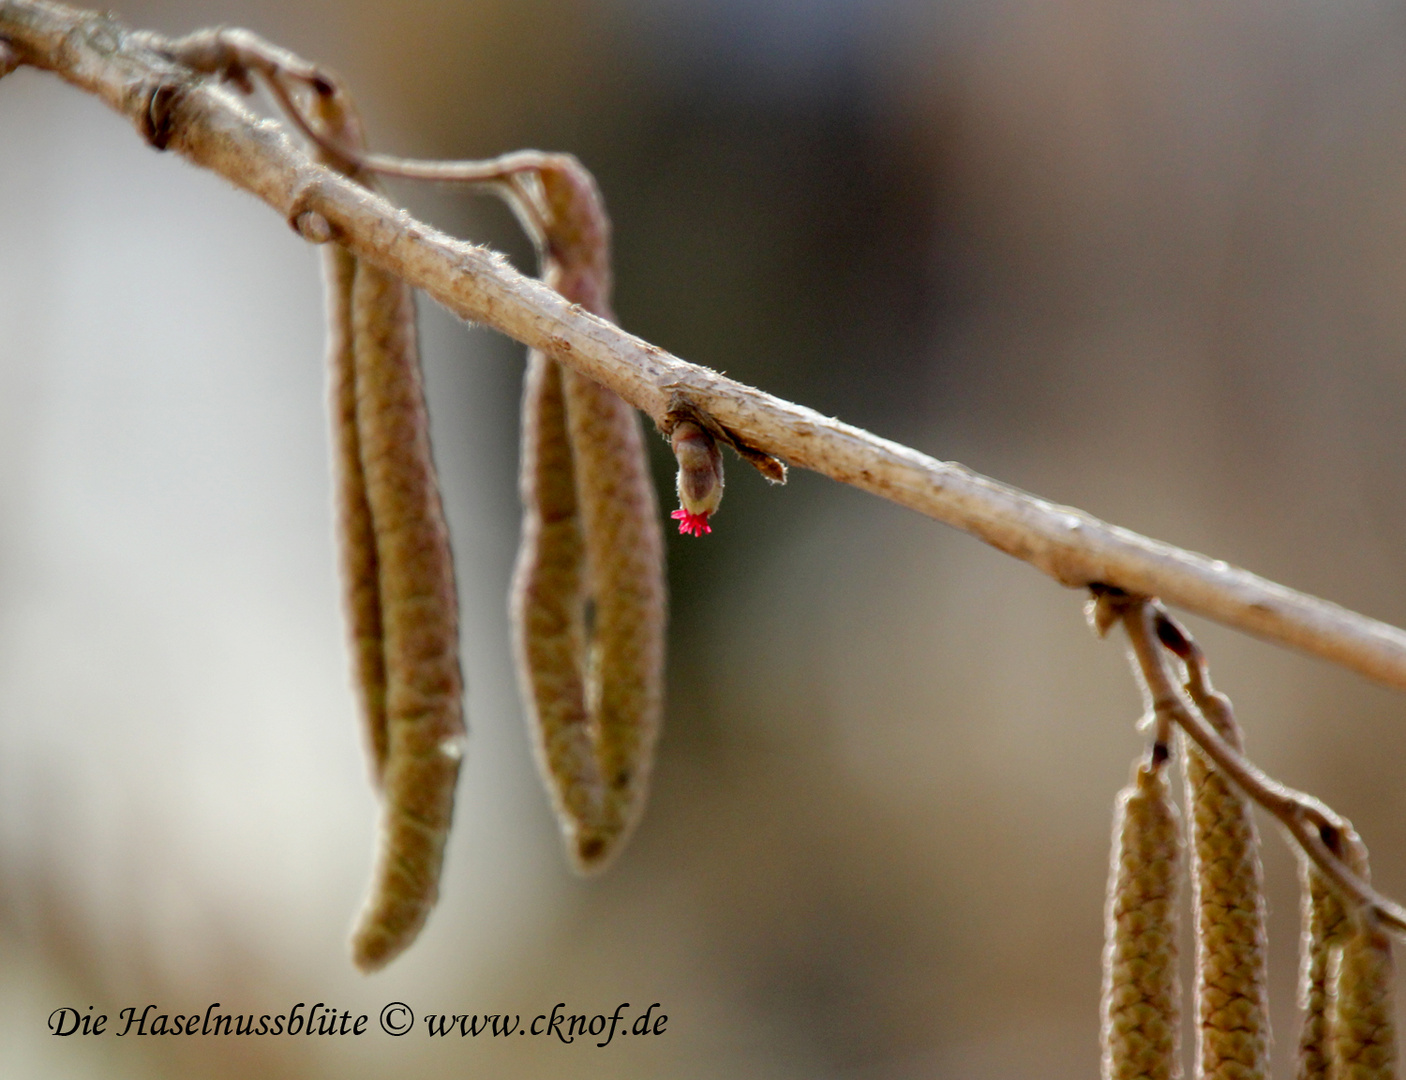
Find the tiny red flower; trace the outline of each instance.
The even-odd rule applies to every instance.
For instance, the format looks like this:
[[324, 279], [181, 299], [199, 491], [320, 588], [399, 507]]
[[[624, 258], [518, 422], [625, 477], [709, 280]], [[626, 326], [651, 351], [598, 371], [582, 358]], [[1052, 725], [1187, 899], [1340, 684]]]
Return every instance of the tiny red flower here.
[[699, 537], [712, 531], [707, 521], [708, 513], [694, 514], [685, 509], [678, 509], [671, 513], [671, 518], [679, 521], [679, 534], [684, 535], [691, 535]]

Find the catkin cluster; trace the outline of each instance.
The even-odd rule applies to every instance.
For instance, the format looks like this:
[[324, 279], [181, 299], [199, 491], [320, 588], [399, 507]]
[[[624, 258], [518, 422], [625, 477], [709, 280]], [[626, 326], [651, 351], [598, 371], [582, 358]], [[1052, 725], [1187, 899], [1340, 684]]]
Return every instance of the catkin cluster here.
[[[520, 676], [537, 759], [575, 866], [584, 873], [600, 869], [617, 853], [642, 812], [662, 709], [665, 614], [662, 531], [639, 421], [634, 410], [610, 391], [535, 350], [530, 354], [524, 395], [521, 488], [524, 510], [523, 536], [514, 578], [511, 607]], [[539, 190], [520, 195], [514, 204], [538, 236], [547, 284], [596, 315], [610, 319], [609, 225], [595, 183], [573, 157], [543, 154], [534, 171]]]
[[[1269, 1076], [1269, 1028], [1264, 888], [1249, 790], [1270, 805], [1292, 806], [1294, 814], [1338, 824], [1322, 827], [1322, 841], [1344, 869], [1328, 875], [1306, 864], [1303, 877], [1304, 923], [1300, 994], [1303, 1022], [1299, 1045], [1297, 1080], [1392, 1080], [1395, 1075], [1391, 950], [1375, 909], [1336, 892], [1353, 875], [1367, 883], [1366, 849], [1351, 828], [1317, 803], [1282, 788], [1266, 792], [1264, 780], [1240, 758], [1242, 739], [1229, 699], [1212, 688], [1204, 655], [1188, 634], [1157, 606], [1107, 589], [1097, 593], [1091, 611], [1096, 631], [1104, 632], [1119, 618], [1129, 630], [1136, 665], [1153, 708], [1156, 739], [1151, 757], [1119, 798], [1108, 909], [1104, 974], [1103, 1047], [1105, 1080], [1178, 1076], [1174, 893], [1179, 845], [1162, 770], [1170, 725], [1180, 724], [1188, 816], [1196, 956], [1197, 1080], [1252, 1080]], [[1170, 677], [1168, 652], [1185, 665], [1186, 683], [1179, 689]]]
[[[451, 551], [432, 454], [418, 353], [414, 293], [404, 281], [338, 246], [331, 224], [314, 210], [298, 209], [290, 222], [307, 240], [326, 245], [323, 255], [337, 534], [357, 694], [371, 770], [382, 804], [380, 839], [369, 893], [352, 933], [353, 960], [364, 972], [381, 968], [414, 942], [436, 900], [465, 738], [458, 646], [458, 605]], [[318, 145], [320, 162], [374, 188], [373, 173], [359, 164], [364, 142], [360, 120], [337, 80], [249, 31], [223, 28], [201, 31], [162, 46], [169, 56], [251, 93], [257, 73], [297, 125]], [[295, 95], [311, 90], [311, 110], [305, 113]]]
[[[413, 293], [403, 281], [330, 243], [324, 253], [329, 335], [328, 354], [339, 544], [355, 674], [372, 773], [383, 800], [381, 837], [371, 890], [353, 933], [353, 958], [363, 970], [376, 970], [400, 953], [419, 933], [436, 899], [465, 734], [458, 650], [457, 599], [451, 553], [431, 452], [418, 354]], [[329, 94], [317, 97], [318, 120], [344, 145], [360, 146], [360, 125], [343, 95]]]
[[[435, 902], [464, 740], [454, 572], [432, 457], [417, 349], [413, 293], [402, 280], [343, 249], [327, 219], [307, 209], [292, 216], [295, 229], [326, 247], [324, 258], [337, 527], [357, 693], [373, 779], [384, 804], [381, 838], [370, 893], [353, 933], [353, 958], [364, 971], [381, 967], [414, 941]], [[520, 675], [538, 760], [576, 867], [586, 873], [602, 868], [627, 839], [643, 808], [662, 709], [665, 619], [662, 531], [638, 416], [622, 398], [536, 350], [529, 357], [523, 405], [522, 491], [525, 521], [511, 603]], [[611, 319], [609, 222], [593, 178], [573, 157], [527, 151], [480, 163], [400, 163], [366, 154], [360, 120], [336, 79], [245, 30], [200, 31], [168, 46], [169, 55], [250, 92], [255, 72], [317, 148], [322, 163], [371, 188], [377, 171], [478, 184], [505, 193], [539, 246], [546, 282], [569, 300], [603, 318]], [[681, 482], [705, 524], [721, 493], [721, 460], [710, 432], [680, 431]], [[772, 479], [784, 479], [784, 468], [767, 454], [741, 447]], [[311, 90], [310, 110], [297, 100]]]

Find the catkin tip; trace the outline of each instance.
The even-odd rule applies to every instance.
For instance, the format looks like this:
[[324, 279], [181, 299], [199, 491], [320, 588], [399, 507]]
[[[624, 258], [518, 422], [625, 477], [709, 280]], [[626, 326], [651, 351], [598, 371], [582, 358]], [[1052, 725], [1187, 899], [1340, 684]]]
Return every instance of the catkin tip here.
[[581, 877], [594, 877], [609, 867], [624, 847], [625, 832], [591, 829], [578, 831], [568, 846], [573, 870]]

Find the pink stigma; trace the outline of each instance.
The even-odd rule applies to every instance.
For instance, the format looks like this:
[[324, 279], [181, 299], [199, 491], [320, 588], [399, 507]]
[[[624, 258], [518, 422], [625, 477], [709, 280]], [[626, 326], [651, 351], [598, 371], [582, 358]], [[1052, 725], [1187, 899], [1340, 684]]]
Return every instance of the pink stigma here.
[[696, 537], [700, 537], [712, 531], [707, 521], [708, 516], [707, 512], [700, 514], [693, 514], [684, 509], [678, 509], [671, 513], [671, 518], [679, 521], [679, 534], [684, 535], [692, 535]]

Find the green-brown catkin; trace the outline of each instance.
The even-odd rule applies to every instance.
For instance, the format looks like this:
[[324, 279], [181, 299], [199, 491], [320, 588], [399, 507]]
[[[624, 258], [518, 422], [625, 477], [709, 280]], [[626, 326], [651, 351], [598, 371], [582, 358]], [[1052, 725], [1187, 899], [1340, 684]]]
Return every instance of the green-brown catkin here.
[[[1191, 741], [1184, 739], [1186, 783], [1192, 838], [1191, 853], [1196, 945], [1196, 1006], [1198, 1022], [1198, 1076], [1211, 1080], [1249, 1080], [1268, 1076], [1270, 1032], [1267, 991], [1267, 942], [1259, 840], [1249, 802]], [[1240, 749], [1241, 739], [1226, 698], [1208, 689], [1199, 703], [1206, 718], [1233, 747]]]
[[[602, 868], [620, 848], [642, 811], [661, 711], [665, 612], [662, 534], [638, 417], [630, 406], [605, 388], [535, 351], [530, 357], [524, 404], [523, 474], [524, 536], [515, 576], [513, 610], [521, 677], [539, 762], [577, 869], [587, 873]], [[551, 155], [539, 166], [545, 281], [572, 302], [610, 319], [609, 225], [595, 183], [574, 158]], [[588, 601], [595, 607], [590, 627], [585, 624]]]
[[1107, 902], [1102, 1015], [1102, 1080], [1177, 1080], [1181, 1075], [1179, 1040], [1179, 988], [1177, 949], [1177, 899], [1181, 837], [1175, 806], [1167, 788], [1165, 758], [1159, 754], [1137, 767], [1132, 783], [1119, 794], [1115, 816], [1113, 854]]
[[[1395, 1080], [1397, 1052], [1394, 1024], [1394, 968], [1391, 944], [1373, 911], [1361, 908], [1348, 912], [1345, 929], [1330, 948], [1328, 976], [1328, 1080]], [[1371, 881], [1366, 848], [1350, 826], [1345, 826], [1340, 833], [1340, 852], [1351, 870], [1365, 881]]]
[[[353, 956], [358, 967], [370, 972], [390, 961], [414, 940], [435, 903], [463, 747], [462, 682], [459, 668], [457, 599], [451, 554], [429, 442], [428, 421], [418, 359], [413, 291], [401, 280], [330, 244], [326, 259], [338, 527], [356, 674], [373, 771], [383, 798], [382, 834], [370, 893], [353, 932]], [[360, 147], [360, 128], [342, 94], [318, 96], [319, 119], [341, 144]]]

